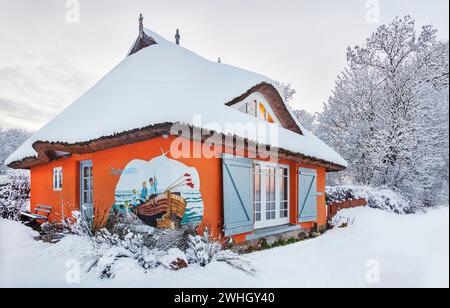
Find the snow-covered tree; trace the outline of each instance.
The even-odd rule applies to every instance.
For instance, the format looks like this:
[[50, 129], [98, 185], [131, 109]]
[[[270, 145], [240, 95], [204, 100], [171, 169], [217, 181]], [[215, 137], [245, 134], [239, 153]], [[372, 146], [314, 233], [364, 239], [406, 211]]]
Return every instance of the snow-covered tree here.
[[281, 92], [280, 94], [284, 99], [286, 103], [288, 103], [292, 101], [296, 93], [296, 91], [292, 84], [283, 82], [278, 82], [279, 81], [276, 82], [278, 87]]
[[303, 127], [312, 132], [314, 132], [316, 128], [317, 122], [316, 124], [317, 115], [315, 114], [310, 113], [305, 110], [301, 109], [299, 110], [294, 110], [294, 113]]
[[6, 170], [6, 166], [4, 166], [4, 162], [9, 155], [13, 152], [20, 146], [30, 137], [31, 133], [21, 129], [13, 129], [3, 130], [0, 126], [0, 174], [5, 174]]
[[[308, 112], [305, 110], [301, 109], [299, 110], [294, 110], [294, 113], [302, 125], [302, 126], [311, 131], [315, 131], [316, 121], [316, 115]], [[295, 95], [297, 93], [294, 87], [289, 83], [282, 82], [276, 81], [281, 95], [288, 104], [292, 102]]]
[[348, 49], [347, 59], [348, 67], [338, 78], [333, 93], [318, 120], [320, 124], [319, 135], [332, 146], [336, 147], [349, 162], [351, 166], [343, 176], [350, 177], [358, 184], [390, 187], [403, 193], [416, 202], [426, 206], [431, 206], [437, 203], [436, 198], [442, 190], [444, 177], [448, 181], [448, 162], [448, 43], [439, 42], [436, 38], [436, 30], [429, 26], [424, 27], [417, 34], [415, 22], [410, 16], [403, 18], [396, 18], [391, 24], [381, 26], [363, 45]]

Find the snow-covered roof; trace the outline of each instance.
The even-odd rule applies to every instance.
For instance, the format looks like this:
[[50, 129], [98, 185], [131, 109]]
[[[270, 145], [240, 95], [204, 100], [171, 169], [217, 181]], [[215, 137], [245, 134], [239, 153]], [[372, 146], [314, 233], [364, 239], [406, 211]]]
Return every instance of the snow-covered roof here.
[[[145, 33], [154, 39], [157, 43], [126, 58], [92, 88], [37, 132], [6, 160], [6, 165], [31, 158], [37, 158], [37, 153], [33, 147], [36, 142], [75, 144], [113, 135], [162, 123], [180, 123], [193, 126], [194, 115], [201, 116], [202, 128], [212, 128], [219, 133], [228, 134], [225, 123], [253, 123], [257, 125], [274, 125], [242, 113], [226, 104], [258, 84], [267, 83], [277, 87], [274, 81], [264, 76], [225, 64], [210, 61], [180, 46], [168, 41], [152, 31], [146, 29]], [[301, 126], [291, 110], [287, 108], [304, 134], [302, 135], [283, 128], [279, 129], [278, 144], [274, 145], [285, 150], [346, 167], [347, 163], [339, 154]], [[255, 142], [271, 145], [264, 136], [257, 136]], [[206, 123], [216, 123], [223, 128], [212, 127]]]

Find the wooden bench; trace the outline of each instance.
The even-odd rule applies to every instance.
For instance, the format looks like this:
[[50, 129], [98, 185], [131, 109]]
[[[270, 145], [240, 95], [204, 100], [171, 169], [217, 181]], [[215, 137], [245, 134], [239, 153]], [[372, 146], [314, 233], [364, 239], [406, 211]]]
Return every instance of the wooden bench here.
[[52, 206], [42, 205], [40, 205], [40, 204], [36, 206], [35, 211], [34, 213], [30, 213], [22, 212], [20, 214], [25, 217], [29, 219], [34, 221], [38, 220], [47, 221], [50, 214], [53, 208]]

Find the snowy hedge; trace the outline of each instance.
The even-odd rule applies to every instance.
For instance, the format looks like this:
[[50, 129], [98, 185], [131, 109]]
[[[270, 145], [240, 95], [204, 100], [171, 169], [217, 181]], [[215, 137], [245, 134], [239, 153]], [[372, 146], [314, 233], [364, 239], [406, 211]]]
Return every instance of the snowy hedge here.
[[406, 198], [399, 193], [387, 188], [374, 188], [366, 186], [335, 186], [326, 188], [326, 200], [327, 204], [346, 200], [366, 199], [369, 207], [399, 214], [411, 214], [417, 212], [418, 209], [411, 204]]
[[30, 182], [28, 173], [24, 172], [12, 172], [5, 177], [5, 179], [0, 182], [0, 217], [2, 218], [14, 220], [19, 220], [21, 211], [26, 211], [29, 206], [30, 190]]

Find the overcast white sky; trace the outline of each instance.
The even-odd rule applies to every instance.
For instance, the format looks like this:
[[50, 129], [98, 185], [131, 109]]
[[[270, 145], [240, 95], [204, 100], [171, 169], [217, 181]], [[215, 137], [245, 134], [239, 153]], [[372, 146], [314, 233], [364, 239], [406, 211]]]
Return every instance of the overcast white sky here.
[[[70, 24], [66, 22], [67, 9], [66, 4], [75, 0], [0, 0], [0, 127], [18, 127], [35, 130], [43, 125], [92, 86], [123, 58], [137, 35], [137, 17], [141, 11], [145, 17], [145, 26], [172, 40], [176, 27], [181, 29], [182, 45], [213, 61], [220, 56], [224, 62], [258, 72], [278, 80], [292, 83], [297, 90], [294, 107], [314, 112], [320, 111], [331, 92], [336, 77], [345, 66], [346, 46], [360, 44], [379, 24], [367, 22], [367, 0], [130, 0], [80, 0], [80, 23]], [[439, 31], [440, 39], [448, 40], [449, 18], [449, 0], [379, 0], [380, 23], [387, 23], [396, 16], [413, 15], [419, 26], [432, 23]]]

